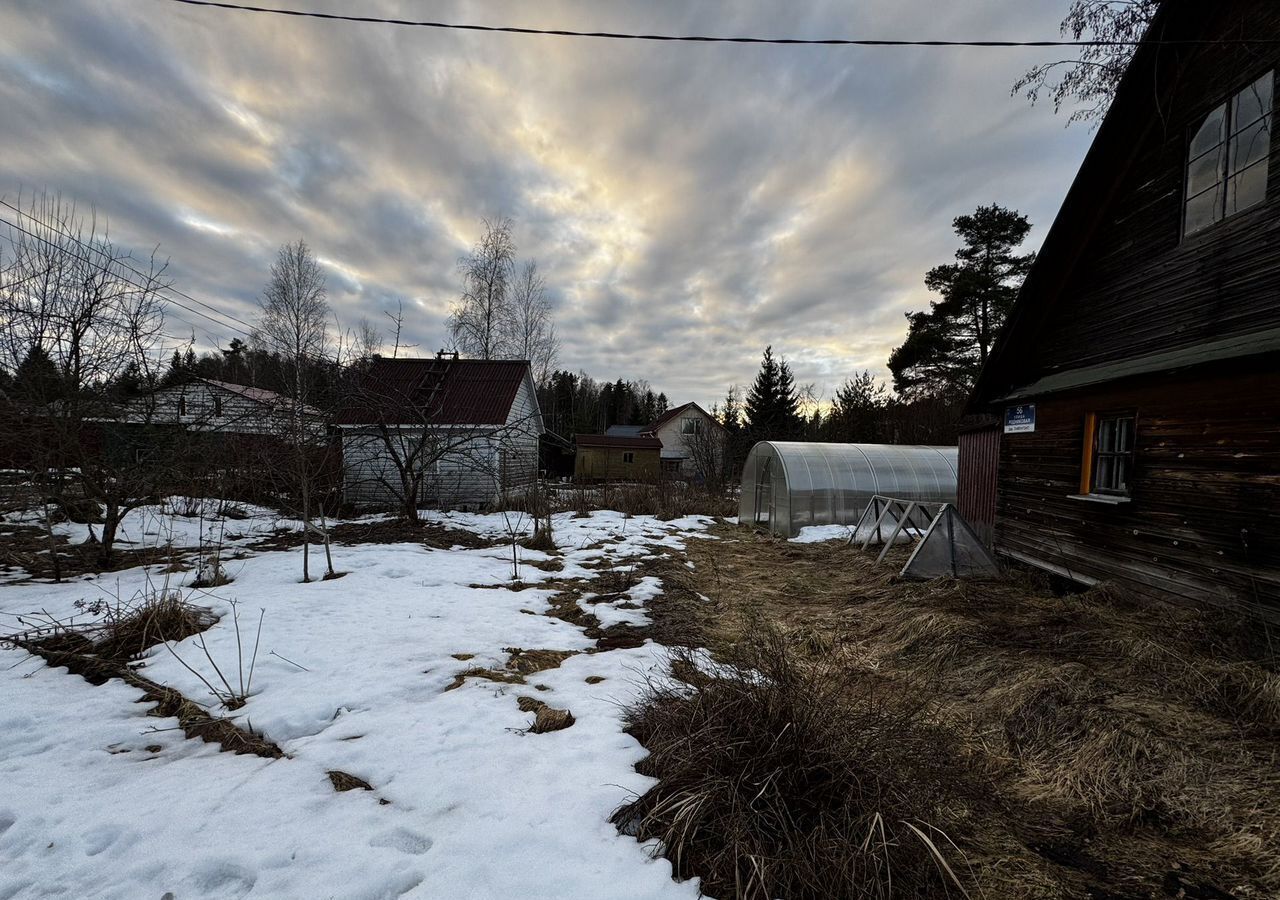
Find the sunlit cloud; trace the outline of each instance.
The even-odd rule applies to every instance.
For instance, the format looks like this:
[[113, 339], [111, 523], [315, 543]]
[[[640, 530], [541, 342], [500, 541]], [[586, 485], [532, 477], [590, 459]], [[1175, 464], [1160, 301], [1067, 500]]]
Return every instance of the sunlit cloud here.
[[[951, 219], [992, 200], [1028, 212], [1042, 237], [1090, 137], [1009, 93], [1009, 86], [1040, 51], [955, 51], [681, 46], [452, 33], [305, 22], [125, 0], [16, 0], [0, 16], [0, 195], [49, 188], [109, 216], [115, 240], [168, 255], [178, 287], [232, 314], [251, 320], [278, 245], [304, 237], [326, 267], [331, 304], [344, 328], [364, 317], [389, 330], [388, 313], [404, 308], [404, 341], [427, 353], [445, 344], [447, 311], [459, 292], [457, 260], [479, 236], [482, 217], [511, 216], [521, 259], [537, 259], [556, 310], [562, 365], [604, 378], [645, 378], [675, 399], [711, 403], [752, 377], [766, 343], [792, 360], [797, 378], [829, 396], [844, 378], [866, 369], [883, 376], [888, 353], [906, 332], [904, 313], [929, 303], [922, 275], [954, 252]], [[985, 0], [940, 6], [930, 0], [813, 1], [799, 17], [784, 4], [651, 2], [438, 3], [438, 17], [501, 23], [759, 34], [1034, 37], [1055, 35], [1064, 0]], [[194, 321], [201, 345], [225, 344], [232, 333]], [[409, 0], [379, 0], [367, 9], [392, 16], [417, 9]], [[345, 9], [337, 0], [305, 0], [309, 8]]]

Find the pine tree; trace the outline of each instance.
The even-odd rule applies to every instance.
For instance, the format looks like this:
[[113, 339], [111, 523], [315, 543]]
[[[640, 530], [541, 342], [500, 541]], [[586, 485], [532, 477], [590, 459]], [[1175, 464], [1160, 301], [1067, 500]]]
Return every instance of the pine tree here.
[[660, 416], [669, 410], [669, 401], [665, 392], [660, 392], [657, 397], [655, 409], [656, 415]]
[[883, 415], [888, 399], [885, 385], [874, 378], [869, 371], [865, 371], [845, 382], [833, 397], [832, 407], [825, 424], [824, 433], [827, 439], [838, 442], [869, 443], [879, 442], [885, 438], [884, 431]]
[[908, 312], [909, 330], [906, 340], [889, 357], [896, 392], [907, 397], [930, 396], [948, 398], [968, 395], [1016, 298], [1019, 289], [1035, 254], [1015, 255], [1014, 250], [1026, 239], [1031, 227], [1025, 216], [994, 204], [954, 220], [954, 227], [964, 244], [956, 253], [957, 263], [938, 266], [928, 272], [924, 281], [930, 290], [940, 295], [928, 311]]

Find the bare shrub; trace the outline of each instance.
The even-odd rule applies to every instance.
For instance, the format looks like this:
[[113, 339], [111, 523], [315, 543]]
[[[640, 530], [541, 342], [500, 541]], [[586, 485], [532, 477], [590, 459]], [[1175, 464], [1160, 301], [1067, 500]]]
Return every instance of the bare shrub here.
[[[969, 827], [969, 809], [978, 789], [952, 733], [932, 723], [923, 704], [875, 690], [874, 680], [854, 676], [833, 657], [819, 663], [802, 662], [789, 647], [787, 636], [776, 628], [755, 625], [725, 663], [687, 683], [652, 683], [643, 699], [627, 712], [628, 729], [652, 754], [636, 768], [660, 780], [654, 788], [618, 809], [612, 818], [620, 829], [643, 840], [658, 839], [680, 878], [699, 877], [710, 896], [746, 898], [873, 898], [966, 895], [967, 868], [953, 838]], [[675, 660], [686, 671], [699, 671], [692, 656], [681, 654]]]

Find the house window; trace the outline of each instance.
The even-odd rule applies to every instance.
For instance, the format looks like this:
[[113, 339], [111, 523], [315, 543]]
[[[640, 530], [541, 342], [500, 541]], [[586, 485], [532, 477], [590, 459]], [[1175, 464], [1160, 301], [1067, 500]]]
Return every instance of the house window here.
[[213, 399], [213, 413], [215, 417], [221, 417], [223, 413], [222, 402], [221, 397], [215, 396]]
[[185, 396], [180, 396], [178, 399], [178, 416], [184, 416], [187, 414], [187, 408]]
[[1136, 416], [1132, 412], [1116, 414], [1091, 414], [1086, 424], [1086, 450], [1083, 469], [1081, 490], [1085, 493], [1125, 496], [1129, 495], [1134, 466]]
[[1262, 202], [1266, 197], [1271, 136], [1274, 72], [1269, 72], [1207, 114], [1191, 140], [1186, 175], [1184, 234], [1189, 235], [1202, 230], [1235, 213]]
[[627, 464], [634, 463], [634, 452], [630, 451], [623, 452], [623, 462]]
[[681, 420], [682, 430], [682, 434], [687, 435], [696, 435], [701, 433], [701, 429], [702, 423], [700, 419], [692, 417], [688, 417]]

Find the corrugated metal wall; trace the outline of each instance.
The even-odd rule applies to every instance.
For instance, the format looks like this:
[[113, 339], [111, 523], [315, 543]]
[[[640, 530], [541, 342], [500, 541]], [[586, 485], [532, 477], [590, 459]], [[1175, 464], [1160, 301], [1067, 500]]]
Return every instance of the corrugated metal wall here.
[[959, 452], [957, 498], [957, 507], [962, 516], [972, 527], [985, 544], [991, 545], [996, 515], [998, 470], [1000, 450], [1001, 429], [999, 424], [959, 434]]

